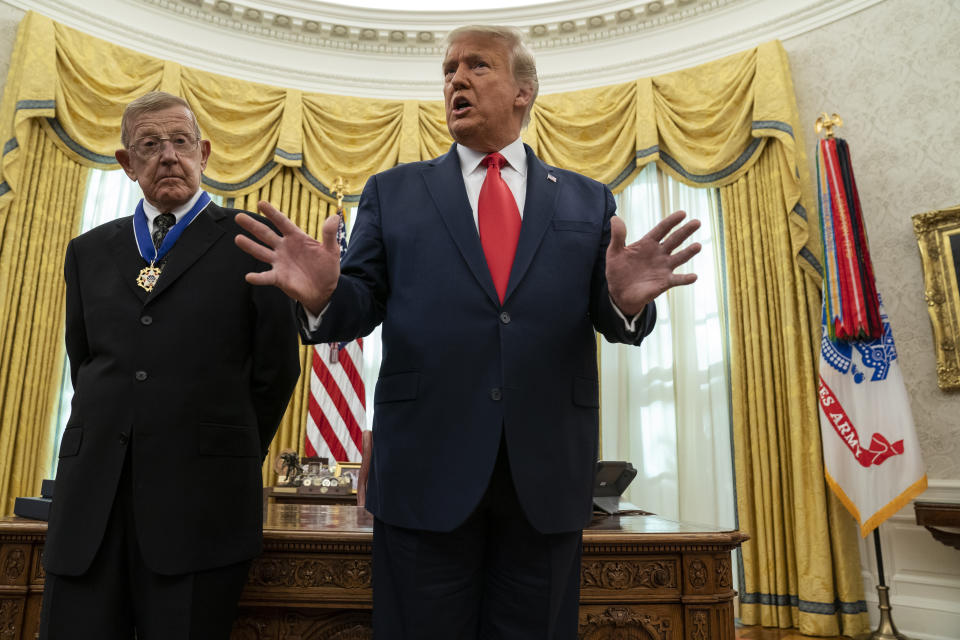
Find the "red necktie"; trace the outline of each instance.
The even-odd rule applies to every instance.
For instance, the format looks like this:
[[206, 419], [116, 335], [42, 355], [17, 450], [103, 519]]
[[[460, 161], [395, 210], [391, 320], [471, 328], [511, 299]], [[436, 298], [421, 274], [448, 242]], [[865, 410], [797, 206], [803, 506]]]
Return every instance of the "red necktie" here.
[[497, 152], [486, 156], [482, 162], [487, 166], [487, 172], [478, 198], [478, 222], [480, 239], [491, 275], [501, 303], [503, 302], [518, 241], [521, 224], [521, 219], [514, 196], [501, 176], [500, 169], [506, 162], [505, 158]]

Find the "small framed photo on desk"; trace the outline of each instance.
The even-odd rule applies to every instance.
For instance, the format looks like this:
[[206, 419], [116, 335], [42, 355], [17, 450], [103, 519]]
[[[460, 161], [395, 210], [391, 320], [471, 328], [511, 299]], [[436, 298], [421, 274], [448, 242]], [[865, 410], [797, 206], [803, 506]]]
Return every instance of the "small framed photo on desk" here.
[[359, 462], [337, 462], [336, 476], [340, 478], [349, 478], [351, 482], [351, 493], [356, 494], [357, 492], [357, 485], [361, 463]]

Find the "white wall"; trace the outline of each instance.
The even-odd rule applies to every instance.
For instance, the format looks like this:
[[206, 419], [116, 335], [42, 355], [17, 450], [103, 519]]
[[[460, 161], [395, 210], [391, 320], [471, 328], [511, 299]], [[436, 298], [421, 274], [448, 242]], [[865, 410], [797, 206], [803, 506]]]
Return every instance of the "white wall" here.
[[0, 93], [5, 85], [17, 29], [20, 21], [25, 14], [23, 10], [12, 6], [0, 0]]
[[[908, 390], [931, 487], [924, 497], [960, 501], [960, 394], [938, 390], [932, 327], [924, 300], [922, 264], [910, 217], [915, 214], [960, 204], [960, 120], [957, 116], [957, 102], [960, 97], [960, 4], [955, 0], [888, 0], [850, 16], [784, 42], [790, 60], [807, 151], [812, 165], [816, 138], [812, 125], [820, 111], [837, 112], [846, 123], [838, 132], [850, 145], [878, 286], [895, 335], [898, 357]], [[893, 605], [893, 617], [900, 631], [913, 638], [960, 638], [960, 551], [944, 546], [916, 523], [911, 505], [880, 527], [885, 570]], [[862, 543], [863, 570], [868, 602], [876, 603], [876, 569], [871, 536]], [[871, 615], [876, 623], [878, 610], [871, 604]]]

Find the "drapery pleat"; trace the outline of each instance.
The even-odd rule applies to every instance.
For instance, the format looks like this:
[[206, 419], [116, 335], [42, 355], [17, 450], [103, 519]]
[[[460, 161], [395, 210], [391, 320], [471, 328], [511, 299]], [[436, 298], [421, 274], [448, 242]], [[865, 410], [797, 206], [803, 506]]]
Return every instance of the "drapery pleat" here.
[[82, 212], [82, 199], [88, 170], [69, 159], [44, 132], [39, 121], [33, 121], [26, 129], [21, 148], [29, 161], [23, 169], [21, 188], [5, 208], [0, 209], [0, 506], [4, 513], [11, 513], [15, 496], [39, 495], [40, 481], [50, 472], [51, 428], [51, 414], [59, 384], [63, 350], [64, 293], [62, 269], [66, 246], [78, 225]]
[[[650, 161], [687, 185], [721, 188], [730, 295], [733, 418], [740, 523], [753, 538], [744, 545], [744, 614], [747, 621], [783, 626], [797, 624], [808, 633], [854, 633], [865, 628], [857, 549], [845, 531], [850, 521], [823, 489], [815, 399], [816, 326], [819, 318], [819, 245], [816, 228], [807, 218], [811, 182], [798, 131], [795, 99], [785, 52], [777, 41], [694, 68], [612, 86], [539, 97], [523, 137], [545, 161], [596, 178], [618, 192]], [[254, 210], [259, 199], [272, 201], [315, 237], [327, 215], [337, 178], [345, 180], [348, 202], [355, 202], [368, 176], [397, 164], [436, 157], [451, 145], [441, 101], [379, 100], [325, 95], [252, 83], [203, 72], [112, 45], [29, 12], [21, 23], [0, 111], [0, 247], [0, 360], [3, 407], [0, 413], [0, 468], [5, 472], [0, 499], [37, 492], [26, 466], [47, 467], [48, 416], [57, 375], [25, 360], [55, 357], [62, 339], [60, 323], [63, 285], [59, 275], [67, 238], [75, 233], [85, 167], [113, 167], [123, 106], [138, 95], [158, 88], [187, 98], [214, 149], [203, 185], [237, 207]], [[302, 448], [310, 351], [303, 349], [301, 379], [272, 449]], [[60, 180], [58, 201], [38, 186]], [[22, 275], [32, 270], [51, 276], [28, 283]], [[25, 250], [35, 242], [49, 247], [42, 254]], [[23, 424], [26, 415], [44, 416]]]
[[782, 175], [785, 170], [776, 140], [737, 182], [721, 188], [730, 313], [732, 411], [739, 523], [752, 539], [742, 548], [741, 619], [747, 624], [797, 628], [808, 635], [855, 635], [868, 629], [855, 524], [851, 517], [844, 517], [824, 482], [820, 438], [814, 351], [820, 332], [808, 310], [820, 302], [816, 282], [800, 266], [790, 238], [791, 213], [785, 210]]

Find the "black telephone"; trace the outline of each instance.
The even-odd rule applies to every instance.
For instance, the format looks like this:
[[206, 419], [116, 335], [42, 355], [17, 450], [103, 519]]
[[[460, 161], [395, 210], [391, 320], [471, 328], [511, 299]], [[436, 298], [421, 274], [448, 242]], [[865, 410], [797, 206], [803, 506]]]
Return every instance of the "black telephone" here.
[[596, 508], [608, 514], [615, 514], [619, 509], [619, 501], [620, 497], [638, 473], [631, 463], [624, 461], [598, 461], [596, 471], [593, 496], [593, 503]]

